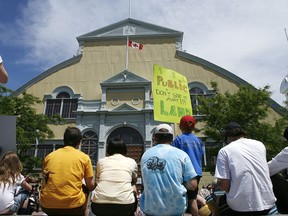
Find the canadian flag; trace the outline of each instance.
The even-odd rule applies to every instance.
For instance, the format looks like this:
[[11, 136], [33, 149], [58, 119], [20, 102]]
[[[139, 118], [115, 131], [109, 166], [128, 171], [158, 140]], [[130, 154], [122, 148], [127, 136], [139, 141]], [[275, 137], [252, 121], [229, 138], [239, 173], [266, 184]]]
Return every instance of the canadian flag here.
[[129, 40], [128, 42], [128, 46], [134, 48], [141, 50], [143, 49], [143, 44], [142, 44]]

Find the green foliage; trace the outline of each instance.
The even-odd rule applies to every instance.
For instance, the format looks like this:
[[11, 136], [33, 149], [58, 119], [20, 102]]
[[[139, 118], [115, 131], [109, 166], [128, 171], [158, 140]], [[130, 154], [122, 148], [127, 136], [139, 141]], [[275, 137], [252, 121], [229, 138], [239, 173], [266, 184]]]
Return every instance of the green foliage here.
[[36, 139], [41, 140], [54, 137], [54, 133], [48, 126], [48, 124], [57, 124], [63, 121], [59, 116], [53, 116], [53, 118], [48, 117], [45, 115], [36, 113], [35, 105], [43, 103], [40, 99], [32, 95], [25, 92], [20, 96], [16, 97], [9, 95], [12, 91], [1, 85], [0, 86], [0, 115], [7, 115], [16, 116], [16, 138], [18, 153], [22, 162], [24, 167], [29, 170], [35, 166], [39, 165], [39, 159], [30, 156], [26, 153], [32, 148], [30, 144], [35, 144]]
[[200, 102], [199, 109], [201, 113], [205, 114], [202, 120], [205, 122], [204, 133], [206, 136], [212, 138], [219, 147], [223, 146], [224, 131], [226, 124], [232, 121], [239, 123], [247, 132], [247, 137], [261, 141], [265, 144], [267, 151], [267, 159], [269, 160], [285, 147], [287, 144], [284, 140], [282, 135], [285, 126], [288, 126], [288, 118], [287, 116], [277, 121], [275, 125], [265, 123], [264, 119], [269, 115], [269, 110], [268, 101], [271, 95], [269, 91], [269, 86], [265, 86], [264, 88], [256, 89], [252, 86], [240, 86], [239, 91], [233, 94], [226, 92], [224, 94], [220, 94], [217, 87], [217, 83], [210, 83], [215, 93], [215, 97], [209, 98], [199, 98]]

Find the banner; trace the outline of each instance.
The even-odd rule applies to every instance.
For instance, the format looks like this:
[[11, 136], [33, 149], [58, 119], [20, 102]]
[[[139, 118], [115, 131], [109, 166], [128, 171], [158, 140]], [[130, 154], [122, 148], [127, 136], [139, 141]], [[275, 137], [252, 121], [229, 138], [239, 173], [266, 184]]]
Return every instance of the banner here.
[[187, 81], [186, 77], [172, 70], [164, 68], [160, 66], [155, 64], [153, 70], [154, 70], [153, 81], [153, 90], [154, 112], [154, 120], [159, 121], [175, 123], [179, 123], [182, 116], [187, 115], [192, 115], [192, 109], [189, 90]]

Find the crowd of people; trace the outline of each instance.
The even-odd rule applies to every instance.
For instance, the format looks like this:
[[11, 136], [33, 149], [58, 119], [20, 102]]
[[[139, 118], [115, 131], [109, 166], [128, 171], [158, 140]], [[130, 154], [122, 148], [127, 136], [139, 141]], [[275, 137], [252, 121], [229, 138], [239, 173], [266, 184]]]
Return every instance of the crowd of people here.
[[[76, 127], [68, 127], [64, 133], [64, 147], [57, 150], [47, 155], [43, 161], [42, 174], [42, 182], [40, 194], [40, 201], [43, 212], [48, 215], [88, 215], [90, 211], [97, 216], [132, 216], [136, 215], [157, 216], [181, 216], [188, 212], [193, 216], [244, 215], [271, 215], [281, 213], [287, 213], [284, 204], [280, 211], [277, 203], [278, 193], [272, 183], [275, 175], [284, 169], [288, 169], [288, 146], [270, 161], [266, 161], [266, 148], [262, 142], [247, 138], [245, 130], [236, 122], [229, 122], [225, 129], [225, 140], [226, 144], [218, 153], [215, 172], [215, 180], [208, 186], [199, 190], [199, 185], [202, 175], [202, 159], [204, 152], [203, 143], [193, 133], [196, 122], [192, 116], [183, 116], [179, 123], [181, 134], [175, 137], [172, 127], [167, 124], [161, 124], [155, 127], [153, 135], [153, 146], [143, 153], [141, 160], [142, 188], [137, 190], [136, 185], [138, 168], [135, 160], [126, 156], [127, 147], [121, 138], [114, 138], [107, 141], [107, 156], [99, 160], [94, 173], [91, 161], [88, 155], [78, 150], [82, 140], [81, 131]], [[32, 188], [21, 173], [23, 168], [18, 156], [15, 152], [5, 152], [0, 161], [0, 214], [12, 214], [25, 212], [27, 198]], [[288, 128], [284, 133], [284, 137], [288, 140]]]

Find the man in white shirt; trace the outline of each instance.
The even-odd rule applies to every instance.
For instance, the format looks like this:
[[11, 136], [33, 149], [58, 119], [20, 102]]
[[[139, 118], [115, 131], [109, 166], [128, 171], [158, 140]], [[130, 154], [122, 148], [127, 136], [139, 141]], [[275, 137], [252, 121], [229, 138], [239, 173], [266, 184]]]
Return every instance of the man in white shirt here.
[[[272, 176], [281, 171], [288, 168], [288, 147], [285, 147], [282, 151], [278, 153], [275, 157], [271, 159], [268, 163], [269, 168], [270, 172], [270, 176]], [[287, 140], [288, 140], [288, 127], [284, 130], [283, 137]]]
[[246, 133], [238, 123], [234, 122], [230, 122], [227, 126], [225, 132], [225, 136], [228, 144], [219, 151], [217, 158], [215, 176], [218, 180], [219, 185], [226, 193], [227, 204], [228, 204], [226, 211], [221, 213], [221, 208], [220, 211], [220, 215], [267, 215], [277, 211], [275, 204], [276, 199], [273, 192], [266, 156], [266, 149], [263, 143], [259, 141], [245, 138]]
[[[269, 161], [268, 164], [271, 178], [273, 186], [273, 190], [275, 195], [277, 199], [276, 203], [278, 210], [281, 214], [288, 214], [288, 182], [287, 178], [288, 158], [288, 147], [286, 147]], [[287, 141], [288, 139], [288, 126], [284, 131], [283, 136]], [[282, 174], [278, 172], [283, 171]]]

